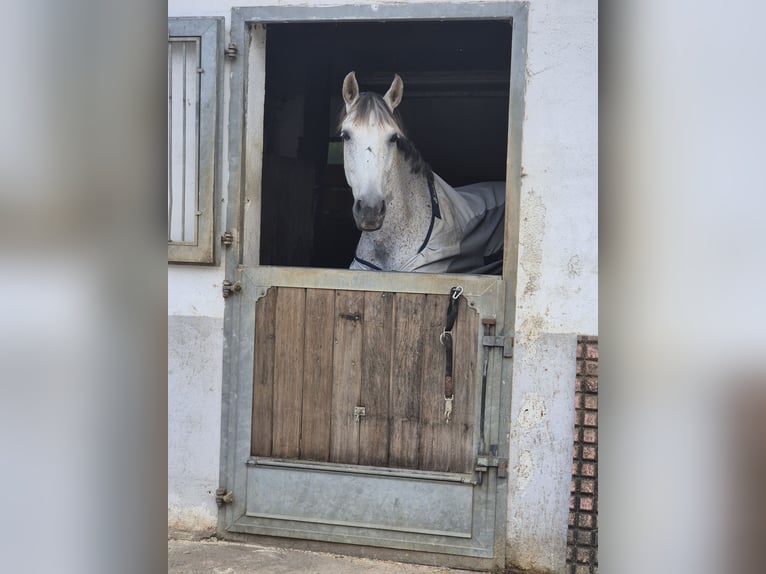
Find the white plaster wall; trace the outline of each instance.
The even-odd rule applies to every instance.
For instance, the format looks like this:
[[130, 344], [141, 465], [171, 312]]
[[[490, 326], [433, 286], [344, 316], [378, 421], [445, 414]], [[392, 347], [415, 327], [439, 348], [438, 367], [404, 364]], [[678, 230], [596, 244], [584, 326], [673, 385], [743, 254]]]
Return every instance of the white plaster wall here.
[[513, 382], [508, 486], [509, 490], [507, 546], [507, 561], [516, 566], [538, 572], [564, 572], [566, 553], [573, 440], [574, 408], [574, 383], [576, 334], [545, 334], [534, 341], [516, 343], [514, 350], [516, 365]]
[[575, 333], [585, 335], [598, 334], [598, 25], [597, 0], [549, 0], [530, 2], [529, 21], [526, 102], [521, 168], [526, 175], [522, 180], [519, 268], [517, 295], [517, 332], [524, 336], [533, 337], [540, 333]]
[[214, 317], [222, 320], [224, 312], [224, 300], [221, 294], [224, 272], [222, 266], [210, 267], [195, 267], [184, 265], [168, 265], [168, 316]]
[[[597, 158], [598, 128], [597, 0], [530, 0], [526, 102], [523, 131], [520, 248], [518, 276], [516, 338], [523, 351], [515, 353], [512, 398], [509, 494], [508, 554], [515, 565], [547, 571], [563, 571], [568, 493], [571, 449], [574, 386], [574, 334], [598, 334]], [[169, 266], [169, 323], [174, 320], [175, 340], [169, 338], [169, 357], [175, 360], [169, 378], [169, 519], [178, 525], [215, 526], [216, 508], [209, 490], [217, 485], [220, 420], [221, 337], [223, 301], [219, 291], [224, 269]], [[230, 8], [241, 3], [223, 0], [168, 0], [168, 16], [224, 16], [228, 40]], [[319, 5], [400, 3], [352, 0], [319, 2], [253, 0], [246, 5]], [[542, 419], [533, 425], [524, 423], [523, 406], [531, 401], [544, 404]], [[224, 119], [228, 118], [228, 67], [224, 67]], [[539, 369], [542, 358], [559, 361], [549, 369]], [[223, 122], [224, 162], [226, 166], [227, 120]], [[196, 355], [189, 354], [187, 336], [192, 339]], [[200, 363], [199, 358], [206, 364], [200, 381]]]
[[224, 276], [223, 267], [205, 267], [168, 265], [168, 523], [171, 528], [199, 533], [212, 534], [218, 517], [214, 496], [218, 483], [218, 472], [220, 436], [222, 380], [223, 317], [224, 301], [221, 294], [221, 286]]
[[517, 294], [516, 340], [511, 393], [507, 551], [507, 563], [538, 572], [565, 572], [568, 509], [573, 438], [576, 335], [598, 335], [598, 165], [598, 9], [596, 0], [550, 0], [530, 2], [527, 55], [527, 78], [523, 135], [520, 242]]
[[189, 531], [212, 533], [216, 525], [217, 509], [214, 496], [218, 483], [218, 468], [220, 449], [221, 378], [223, 338], [223, 320], [215, 317], [185, 316], [168, 316], [168, 521], [171, 528]]

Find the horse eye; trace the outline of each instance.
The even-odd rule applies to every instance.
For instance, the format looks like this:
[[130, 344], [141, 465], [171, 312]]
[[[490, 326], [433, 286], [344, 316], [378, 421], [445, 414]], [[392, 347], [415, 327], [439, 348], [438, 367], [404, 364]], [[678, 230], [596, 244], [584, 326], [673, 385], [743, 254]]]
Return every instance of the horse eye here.
[[389, 143], [393, 143], [392, 144], [397, 142], [399, 138], [399, 135], [395, 133], [390, 137], [389, 142]]
[[347, 132], [343, 131], [340, 133], [340, 137], [345, 141], [347, 141], [350, 139], [350, 135]]

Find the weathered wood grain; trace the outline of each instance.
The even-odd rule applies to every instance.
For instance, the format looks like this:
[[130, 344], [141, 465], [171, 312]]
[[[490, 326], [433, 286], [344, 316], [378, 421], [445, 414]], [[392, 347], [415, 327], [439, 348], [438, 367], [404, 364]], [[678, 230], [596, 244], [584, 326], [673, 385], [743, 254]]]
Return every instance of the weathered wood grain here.
[[274, 392], [273, 403], [274, 412], [272, 454], [276, 457], [289, 458], [298, 458], [300, 445], [305, 321], [305, 304], [306, 290], [297, 288], [280, 288], [277, 293], [276, 312]]
[[[478, 314], [461, 299], [457, 322], [453, 328], [455, 397], [451, 422], [444, 419], [444, 348], [438, 339], [443, 329], [449, 296], [288, 288], [272, 288], [256, 303], [256, 318], [251, 455], [452, 472], [470, 472], [473, 464], [473, 435], [478, 421], [474, 420], [480, 389], [478, 336], [480, 327]], [[352, 414], [355, 406], [364, 406], [367, 414], [357, 423]]]
[[425, 301], [425, 295], [417, 294], [396, 294], [394, 305], [394, 341], [392, 383], [392, 392], [389, 467], [416, 468], [418, 464], [418, 452], [420, 405], [420, 383], [422, 375], [423, 353], [423, 308]]
[[362, 346], [362, 370], [360, 404], [366, 408], [366, 416], [360, 421], [359, 463], [365, 465], [388, 466], [390, 393], [393, 321], [393, 293], [365, 292], [363, 345]]
[[477, 371], [479, 356], [479, 342], [480, 318], [477, 312], [467, 305], [465, 298], [461, 298], [458, 317], [454, 329], [455, 361], [453, 366], [455, 386], [455, 396], [452, 420], [448, 426], [450, 450], [447, 470], [451, 472], [471, 472], [473, 468], [473, 438], [475, 426], [477, 425], [475, 404], [480, 398], [481, 378]]
[[361, 362], [364, 307], [364, 292], [350, 291], [337, 291], [335, 295], [335, 333], [333, 355], [333, 382], [330, 451], [330, 461], [335, 462], [357, 464], [359, 456], [359, 423], [355, 421], [353, 415], [354, 407], [359, 405], [361, 382]]
[[446, 312], [450, 299], [449, 295], [427, 295], [424, 310], [424, 324], [423, 339], [424, 343], [423, 376], [421, 385], [420, 402], [419, 468], [424, 470], [447, 471], [449, 466], [450, 432], [444, 416], [445, 403], [444, 398], [445, 348], [440, 341], [440, 335], [445, 327]]
[[333, 290], [308, 289], [306, 293], [306, 311], [304, 367], [300, 459], [310, 460], [328, 461], [330, 450], [331, 409], [332, 405], [334, 315], [335, 295]]
[[275, 315], [276, 307], [276, 288], [270, 288], [265, 296], [259, 299], [255, 307], [254, 361], [253, 384], [251, 438], [251, 456], [271, 456], [272, 438], [272, 407], [274, 372]]

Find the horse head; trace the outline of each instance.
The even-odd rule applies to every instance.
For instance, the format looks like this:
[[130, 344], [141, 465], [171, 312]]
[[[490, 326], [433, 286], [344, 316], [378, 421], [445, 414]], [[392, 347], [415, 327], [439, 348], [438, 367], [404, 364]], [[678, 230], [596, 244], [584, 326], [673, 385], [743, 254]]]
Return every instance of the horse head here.
[[397, 159], [397, 143], [403, 136], [400, 122], [394, 111], [401, 101], [403, 93], [403, 82], [397, 74], [384, 97], [368, 92], [360, 93], [354, 71], [350, 72], [344, 79], [342, 91], [345, 104], [345, 113], [340, 125], [340, 133], [344, 147], [344, 166], [346, 178], [354, 196], [353, 215], [358, 229], [365, 231], [379, 230], [383, 224], [386, 212], [386, 203], [391, 201], [391, 179]]

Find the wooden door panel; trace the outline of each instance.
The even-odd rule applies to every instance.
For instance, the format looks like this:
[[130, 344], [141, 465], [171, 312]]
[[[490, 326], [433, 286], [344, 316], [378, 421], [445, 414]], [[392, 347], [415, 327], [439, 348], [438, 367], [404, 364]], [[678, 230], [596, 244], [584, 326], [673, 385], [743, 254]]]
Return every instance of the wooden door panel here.
[[[457, 323], [453, 327], [455, 399], [450, 423], [444, 417], [444, 347], [439, 343], [450, 295], [272, 287], [256, 304], [251, 455], [259, 456], [446, 472], [471, 473], [475, 424], [479, 315], [461, 299]], [[365, 408], [365, 414], [355, 421], [354, 407]]]

